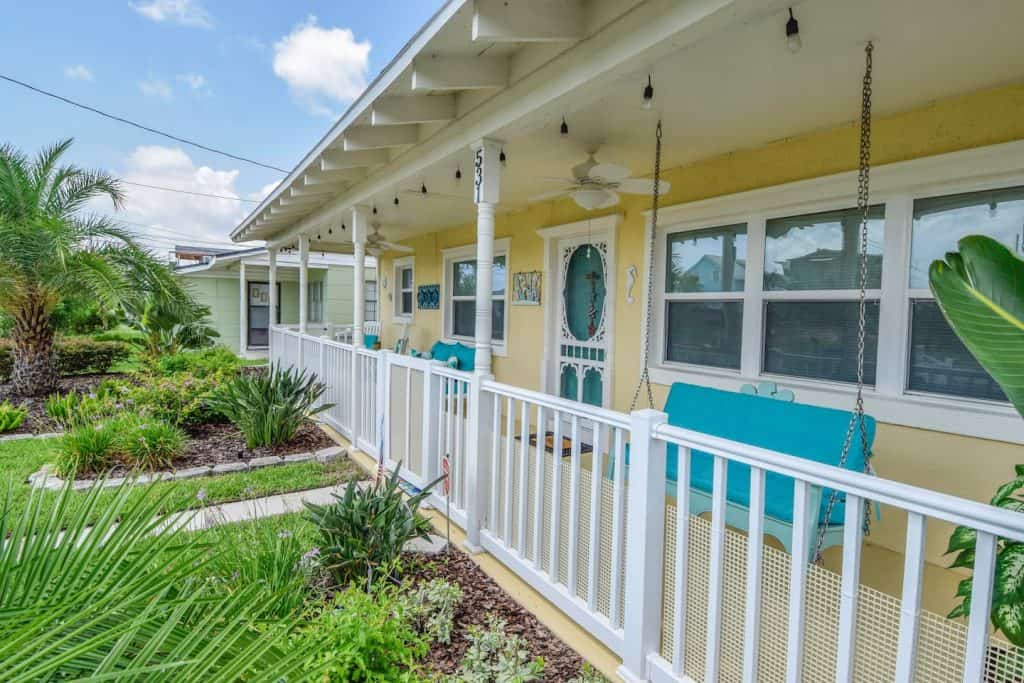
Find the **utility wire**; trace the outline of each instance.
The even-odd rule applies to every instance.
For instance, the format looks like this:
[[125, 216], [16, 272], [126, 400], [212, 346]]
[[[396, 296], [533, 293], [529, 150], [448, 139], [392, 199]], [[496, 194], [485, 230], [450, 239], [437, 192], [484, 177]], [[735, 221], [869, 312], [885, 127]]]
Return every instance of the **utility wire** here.
[[291, 172], [281, 168], [204, 145], [200, 143], [165, 132], [75, 101], [52, 92], [47, 91], [6, 75], [0, 73], [0, 79], [82, 109], [121, 123], [188, 145], [222, 156], [286, 174]]
[[261, 202], [255, 200], [217, 194], [206, 193], [154, 185], [123, 180], [118, 180], [122, 184], [146, 188], [195, 196], [215, 198], [257, 204]]

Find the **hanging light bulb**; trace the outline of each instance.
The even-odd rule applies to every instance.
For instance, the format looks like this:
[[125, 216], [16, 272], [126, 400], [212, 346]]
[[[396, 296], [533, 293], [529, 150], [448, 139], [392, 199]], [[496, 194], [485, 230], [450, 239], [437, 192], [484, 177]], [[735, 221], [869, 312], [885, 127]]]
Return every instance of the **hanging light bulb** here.
[[427, 189], [425, 183], [426, 182], [422, 183], [421, 184], [421, 194], [426, 195], [427, 193]]
[[322, 238], [320, 233], [318, 233], [317, 235], [317, 239], [319, 242]]
[[333, 228], [329, 226], [328, 231], [329, 235], [333, 234]]
[[499, 161], [503, 167], [507, 165], [507, 158], [503, 148], [501, 148], [499, 156]]
[[457, 184], [461, 182], [462, 178], [462, 174], [460, 165], [457, 165], [457, 167], [454, 176], [455, 180]]
[[560, 130], [560, 134], [564, 137], [568, 136], [569, 129], [565, 118], [563, 114]]
[[374, 203], [372, 207], [372, 211], [373, 215], [377, 215], [378, 211], [377, 212], [377, 208]]
[[344, 231], [346, 230], [346, 226], [343, 222], [341, 225], [341, 230]]
[[791, 52], [796, 53], [802, 48], [802, 41], [799, 34], [799, 23], [794, 17], [792, 8], [789, 8], [789, 19], [786, 24], [787, 47]]
[[643, 90], [642, 103], [641, 105], [643, 109], [648, 110], [652, 108], [654, 97], [654, 91], [651, 74], [649, 74], [647, 83]]
[[393, 202], [395, 206], [399, 206], [400, 202], [398, 197], [396, 193]]

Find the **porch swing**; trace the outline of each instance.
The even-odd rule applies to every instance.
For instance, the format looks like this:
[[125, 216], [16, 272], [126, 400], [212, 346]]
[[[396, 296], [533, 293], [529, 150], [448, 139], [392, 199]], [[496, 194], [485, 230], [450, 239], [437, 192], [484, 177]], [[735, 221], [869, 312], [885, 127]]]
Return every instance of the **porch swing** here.
[[[856, 368], [856, 396], [852, 412], [792, 402], [743, 390], [732, 392], [679, 382], [672, 385], [663, 409], [672, 425], [858, 472], [870, 472], [871, 447], [875, 432], [875, 419], [865, 414], [863, 397], [866, 312], [870, 154], [871, 149], [872, 43], [865, 47], [865, 70], [862, 87], [857, 205], [860, 216], [859, 297]], [[846, 495], [835, 490], [813, 487], [811, 510], [818, 510], [812, 529], [817, 541], [809, 544], [809, 561], [820, 562], [824, 548], [842, 544]], [[777, 538], [788, 552], [792, 553], [794, 479], [767, 471], [765, 478], [765, 534]], [[750, 467], [730, 460], [727, 467], [726, 524], [747, 532], [749, 519]], [[699, 515], [712, 510], [713, 455], [693, 449], [690, 455], [690, 514]], [[648, 407], [655, 407], [649, 372], [649, 344], [654, 287], [653, 268], [648, 273], [645, 330], [642, 370], [630, 408], [635, 409], [645, 387]], [[657, 237], [662, 130], [659, 120], [656, 133], [651, 237], [648, 262], [653, 264]], [[667, 494], [675, 497], [678, 480], [678, 448], [671, 444], [667, 450]], [[868, 531], [869, 513], [865, 505], [864, 528]], [[859, 448], [853, 448], [855, 435], [859, 436]]]

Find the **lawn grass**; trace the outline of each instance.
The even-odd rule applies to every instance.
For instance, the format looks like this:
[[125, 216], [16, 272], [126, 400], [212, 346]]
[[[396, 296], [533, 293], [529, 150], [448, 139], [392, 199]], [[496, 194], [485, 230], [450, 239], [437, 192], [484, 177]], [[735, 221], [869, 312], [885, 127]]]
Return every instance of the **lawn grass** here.
[[[132, 496], [147, 495], [148, 490], [158, 494], [171, 490], [166, 500], [164, 512], [174, 512], [214, 504], [334, 485], [364, 476], [364, 472], [348, 458], [327, 463], [309, 462], [263, 468], [251, 471], [176, 481], [160, 482], [150, 487], [137, 487]], [[10, 485], [10, 514], [19, 515], [29, 498], [30, 488], [25, 482], [29, 474], [37, 471], [44, 465], [52, 462], [61, 442], [61, 437], [45, 439], [31, 439], [0, 442], [0, 482]], [[48, 491], [43, 494], [50, 500], [56, 500], [56, 493]], [[205, 493], [202, 501], [198, 495], [201, 489]]]

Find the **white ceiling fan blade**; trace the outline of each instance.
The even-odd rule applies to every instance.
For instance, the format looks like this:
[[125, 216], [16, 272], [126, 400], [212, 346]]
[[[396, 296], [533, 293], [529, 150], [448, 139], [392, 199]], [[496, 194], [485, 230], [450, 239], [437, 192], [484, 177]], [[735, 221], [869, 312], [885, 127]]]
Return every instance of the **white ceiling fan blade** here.
[[593, 178], [599, 178], [611, 182], [615, 182], [623, 180], [629, 177], [632, 173], [630, 169], [621, 165], [606, 163], [599, 163], [590, 169], [589, 176]]
[[547, 182], [554, 182], [561, 183], [569, 185], [574, 185], [578, 183], [578, 180], [574, 178], [570, 178], [549, 176], [533, 176], [537, 179]]
[[608, 190], [608, 194], [609, 196], [607, 200], [599, 205], [596, 209], [602, 209], [611, 207], [619, 204], [620, 200], [619, 196], [616, 192]]
[[530, 197], [528, 201], [541, 201], [551, 199], [569, 194], [573, 188], [562, 189], [545, 193]]
[[[632, 178], [628, 178], [617, 183], [616, 190], [629, 194], [640, 194], [651, 195], [654, 191], [654, 181], [650, 179]], [[666, 181], [659, 181], [659, 194], [665, 194], [671, 189], [671, 185]]]

